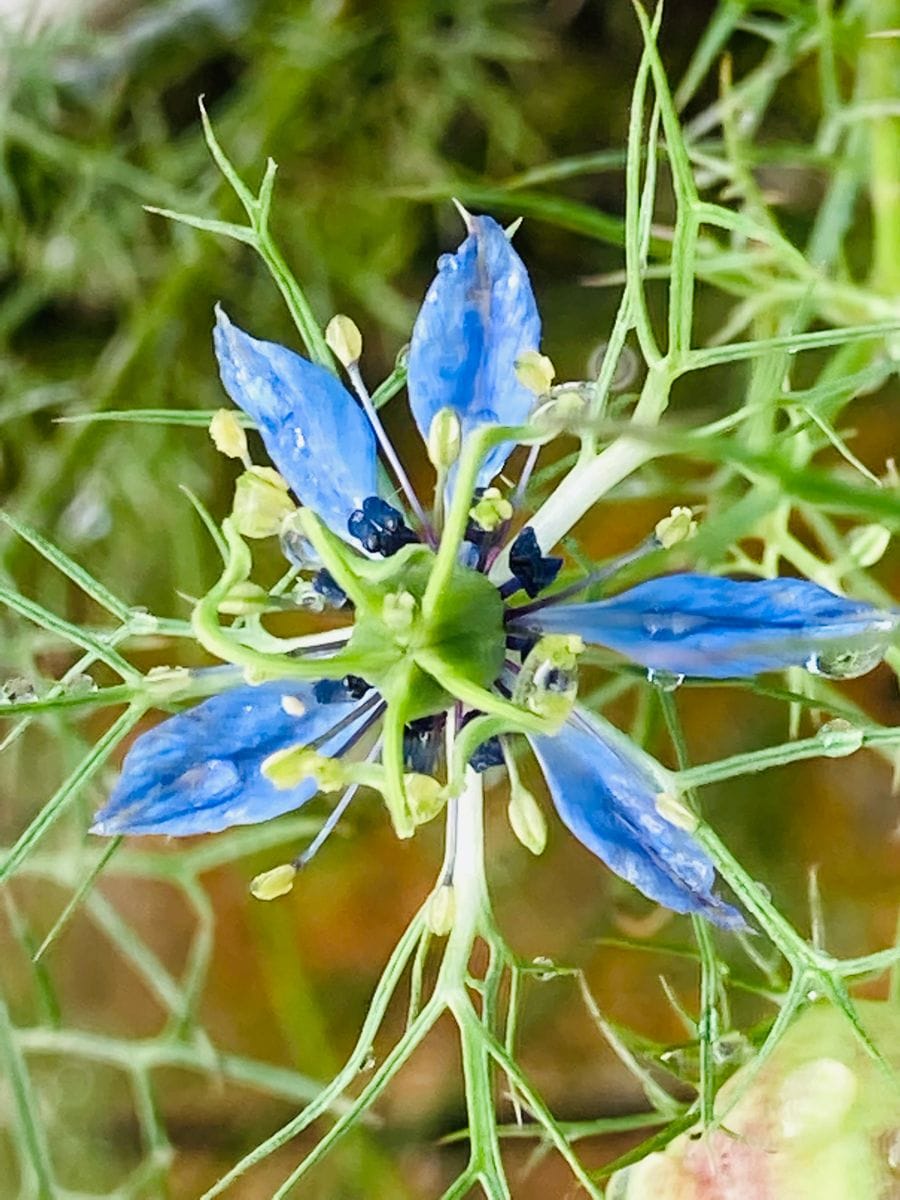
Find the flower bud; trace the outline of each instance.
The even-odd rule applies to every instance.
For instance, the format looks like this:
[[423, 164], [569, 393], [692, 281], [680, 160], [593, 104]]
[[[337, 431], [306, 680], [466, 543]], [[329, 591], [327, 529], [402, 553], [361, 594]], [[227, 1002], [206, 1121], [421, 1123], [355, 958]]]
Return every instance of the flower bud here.
[[522, 353], [515, 361], [515, 371], [518, 381], [526, 388], [538, 397], [546, 395], [550, 391], [555, 375], [555, 368], [550, 358], [535, 350], [530, 350]]
[[248, 444], [246, 434], [234, 412], [228, 409], [219, 409], [210, 420], [209, 434], [217, 450], [229, 458], [239, 459], [249, 466]]
[[446, 407], [439, 410], [432, 420], [429, 431], [427, 448], [429, 459], [436, 470], [446, 470], [455, 463], [459, 456], [461, 444], [461, 423], [457, 412], [451, 408]]
[[695, 536], [697, 529], [697, 524], [693, 517], [692, 510], [687, 507], [680, 506], [672, 509], [669, 515], [659, 521], [655, 527], [655, 538], [663, 548], [668, 549]]
[[440, 937], [448, 936], [452, 929], [456, 911], [455, 891], [452, 885], [444, 884], [437, 888], [430, 898], [426, 914], [426, 922], [432, 933]]
[[354, 321], [346, 315], [340, 314], [333, 317], [326, 327], [325, 338], [328, 345], [343, 366], [347, 368], [358, 362], [362, 352], [362, 337], [360, 331]]
[[473, 522], [481, 529], [487, 532], [493, 532], [504, 522], [509, 520], [513, 514], [513, 507], [509, 500], [503, 497], [498, 488], [486, 488], [476, 503], [470, 510], [469, 515]]
[[[701, 1138], [699, 1127], [681, 1134], [660, 1151], [614, 1175], [607, 1194], [616, 1200], [699, 1200], [711, 1196], [710, 1181], [715, 1181], [715, 1200], [768, 1196], [798, 1200], [842, 1200], [895, 1195], [900, 1175], [900, 1096], [894, 1075], [870, 1055], [843, 1012], [825, 1003], [809, 1007], [796, 1019], [762, 1064], [751, 1061], [728, 1080], [716, 1098], [716, 1120]], [[900, 1061], [900, 1013], [889, 1003], [854, 1000], [861, 1024], [895, 1072]]]
[[278, 534], [285, 517], [295, 510], [295, 506], [289, 495], [287, 485], [277, 471], [266, 467], [251, 467], [240, 476], [236, 482], [232, 512], [235, 528], [243, 537], [262, 538]]
[[534, 855], [540, 855], [545, 848], [547, 839], [547, 827], [544, 815], [533, 794], [516, 780], [513, 784], [508, 807], [508, 818], [513, 832], [520, 843]]
[[251, 893], [256, 899], [268, 901], [288, 894], [292, 889], [297, 870], [293, 864], [285, 863], [258, 875], [251, 881], [250, 888]]
[[853, 562], [860, 567], [867, 568], [873, 566], [879, 562], [885, 553], [891, 540], [891, 534], [889, 530], [880, 524], [871, 524], [854, 528], [849, 534], [847, 541], [849, 554]]

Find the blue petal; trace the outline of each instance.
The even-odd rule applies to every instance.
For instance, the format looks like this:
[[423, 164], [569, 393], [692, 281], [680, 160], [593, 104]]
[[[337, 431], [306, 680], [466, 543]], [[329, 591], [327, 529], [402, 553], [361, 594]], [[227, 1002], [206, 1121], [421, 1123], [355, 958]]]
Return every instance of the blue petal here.
[[788, 578], [744, 582], [695, 574], [681, 574], [647, 581], [614, 597], [598, 602], [546, 608], [521, 619], [520, 627], [550, 632], [578, 633], [588, 643], [604, 645], [651, 669], [679, 675], [718, 678], [746, 676], [801, 665], [816, 673], [842, 678], [865, 674], [883, 658], [898, 625], [898, 615], [838, 596], [808, 581]]
[[[263, 760], [275, 751], [324, 736], [360, 705], [360, 701], [318, 705], [311, 684], [276, 680], [257, 686], [239, 686], [166, 720], [138, 738], [125, 756], [121, 776], [110, 798], [95, 818], [91, 831], [103, 835], [136, 834], [188, 835], [215, 832], [236, 825], [257, 823], [298, 808], [317, 792], [313, 780], [304, 780], [294, 789], [278, 790], [259, 772]], [[367, 713], [322, 744], [322, 754], [338, 756], [369, 719]], [[306, 707], [302, 716], [291, 715], [281, 703], [286, 695]]]
[[[459, 414], [464, 434], [486, 423], [517, 424], [524, 422], [534, 404], [534, 396], [516, 379], [514, 362], [525, 351], [538, 349], [540, 338], [540, 319], [526, 268], [499, 224], [487, 216], [471, 217], [471, 232], [454, 255], [443, 255], [438, 263], [438, 273], [427, 293], [413, 329], [408, 362], [408, 388], [412, 411], [423, 439], [427, 439], [432, 420], [439, 410], [449, 407]], [[486, 486], [502, 466], [512, 448], [509, 444], [495, 448], [488, 456], [478, 478], [478, 486]]]
[[281, 345], [255, 339], [235, 326], [217, 305], [214, 341], [222, 382], [231, 399], [256, 422], [271, 460], [303, 504], [313, 509], [336, 534], [349, 540], [347, 521], [351, 513], [377, 491], [377, 463], [375, 437], [365, 413], [333, 374]]
[[671, 824], [657, 812], [656, 801], [664, 787], [654, 772], [654, 762], [617, 730], [603, 725], [584, 710], [576, 709], [575, 714], [556, 736], [533, 737], [529, 739], [543, 771], [561, 820], [582, 844], [648, 898], [679, 913], [698, 913], [724, 928], [745, 928], [741, 913], [712, 894], [715, 875], [713, 864], [689, 833]]

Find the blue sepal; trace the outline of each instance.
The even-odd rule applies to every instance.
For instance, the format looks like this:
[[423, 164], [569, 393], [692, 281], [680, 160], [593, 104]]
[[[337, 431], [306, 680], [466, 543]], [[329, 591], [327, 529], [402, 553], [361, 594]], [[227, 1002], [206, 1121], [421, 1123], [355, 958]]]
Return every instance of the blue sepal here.
[[679, 913], [698, 913], [724, 928], [745, 928], [741, 913], [712, 894], [715, 877], [714, 865], [689, 833], [666, 820], [655, 806], [663, 787], [653, 768], [653, 760], [620, 733], [579, 707], [557, 736], [529, 737], [561, 820], [580, 842], [620, 876], [652, 900]]
[[[413, 329], [408, 362], [408, 388], [412, 411], [423, 439], [427, 439], [433, 418], [443, 407], [455, 410], [461, 419], [463, 436], [482, 424], [520, 424], [526, 420], [536, 397], [516, 379], [515, 362], [523, 352], [539, 348], [540, 318], [526, 268], [501, 227], [490, 216], [469, 217], [471, 232], [455, 253], [441, 256], [437, 275], [428, 290]], [[508, 444], [494, 448], [486, 459], [476, 482], [484, 488], [502, 467], [512, 447]]]
[[[305, 779], [294, 789], [278, 790], [259, 772], [264, 759], [277, 750], [321, 738], [359, 707], [360, 701], [318, 705], [312, 684], [280, 681], [255, 686], [239, 686], [172, 717], [140, 736], [125, 755], [120, 778], [109, 800], [96, 816], [91, 831], [103, 835], [136, 834], [189, 835], [214, 832], [234, 826], [264, 821], [300, 807], [316, 793], [316, 783]], [[338, 756], [370, 718], [365, 714], [321, 745], [323, 755]], [[286, 695], [294, 708], [305, 707], [302, 715], [292, 715], [281, 703]]]
[[885, 654], [899, 623], [897, 614], [836, 595], [809, 581], [791, 578], [745, 581], [688, 573], [649, 580], [611, 598], [597, 602], [546, 607], [512, 626], [545, 632], [579, 634], [586, 642], [608, 647], [653, 670], [679, 675], [715, 678], [744, 677], [797, 665], [832, 677], [849, 677], [870, 671]]
[[235, 326], [217, 305], [214, 343], [222, 381], [230, 398], [256, 422], [270, 458], [302, 504], [314, 510], [335, 534], [349, 541], [347, 522], [352, 512], [377, 491], [377, 461], [375, 437], [365, 413], [334, 375], [283, 346], [253, 338]]

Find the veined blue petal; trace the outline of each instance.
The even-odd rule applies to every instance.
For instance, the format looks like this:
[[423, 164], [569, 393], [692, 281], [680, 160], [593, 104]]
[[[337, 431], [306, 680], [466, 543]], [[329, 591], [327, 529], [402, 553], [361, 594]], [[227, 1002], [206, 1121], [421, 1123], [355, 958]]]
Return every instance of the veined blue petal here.
[[657, 797], [665, 790], [662, 768], [617, 730], [579, 708], [557, 735], [528, 738], [545, 776], [559, 817], [577, 839], [616, 873], [651, 899], [679, 913], [699, 913], [724, 928], [744, 928], [740, 913], [711, 893], [715, 878], [714, 865], [689, 833], [667, 821], [656, 808]]
[[[275, 680], [258, 686], [239, 686], [172, 717], [140, 736], [125, 755], [121, 776], [107, 804], [97, 813], [91, 831], [102, 835], [139, 834], [187, 835], [214, 832], [236, 825], [259, 823], [299, 807], [317, 792], [313, 780], [303, 780], [295, 789], [277, 790], [259, 771], [264, 758], [278, 750], [322, 737], [361, 706], [359, 701], [318, 705], [311, 684]], [[338, 756], [368, 720], [368, 711], [323, 743], [321, 753]]]
[[577, 633], [588, 643], [606, 646], [651, 669], [676, 675], [720, 678], [748, 676], [797, 665], [838, 679], [860, 675], [872, 669], [883, 657], [898, 626], [898, 614], [836, 595], [810, 581], [786, 578], [745, 582], [688, 573], [649, 580], [616, 596], [598, 602], [550, 607], [521, 618], [520, 627], [549, 632]]
[[[441, 256], [437, 275], [429, 288], [413, 328], [408, 364], [408, 388], [412, 411], [423, 439], [427, 439], [433, 417], [443, 408], [452, 408], [460, 417], [464, 436], [474, 428], [489, 423], [516, 424], [525, 421], [536, 399], [516, 378], [514, 363], [523, 352], [539, 348], [540, 320], [527, 271], [500, 225], [488, 216], [470, 217], [471, 232], [455, 253]], [[511, 449], [509, 444], [495, 448], [488, 456], [478, 478], [478, 486], [486, 486], [501, 468]]]
[[217, 305], [214, 341], [222, 382], [231, 399], [256, 422], [270, 458], [303, 505], [311, 507], [334, 532], [348, 541], [347, 519], [368, 497], [377, 494], [377, 465], [375, 437], [365, 413], [333, 374], [281, 345], [253, 338], [234, 325]]

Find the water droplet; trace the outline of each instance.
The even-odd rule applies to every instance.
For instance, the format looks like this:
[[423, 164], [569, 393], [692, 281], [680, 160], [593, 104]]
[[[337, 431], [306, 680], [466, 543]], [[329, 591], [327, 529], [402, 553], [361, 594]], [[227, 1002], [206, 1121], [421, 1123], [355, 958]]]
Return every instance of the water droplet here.
[[838, 718], [824, 724], [819, 731], [818, 736], [827, 757], [840, 757], [854, 753], [864, 744], [864, 734], [862, 730], [843, 719]]
[[650, 612], [642, 614], [641, 622], [645, 631], [652, 640], [659, 641], [673, 641], [682, 638], [709, 623], [706, 618], [677, 612]]
[[66, 686], [66, 693], [69, 695], [81, 696], [90, 694], [98, 689], [98, 685], [88, 674], [80, 673], [70, 679]]
[[683, 683], [685, 676], [682, 674], [677, 674], [663, 670], [659, 670], [654, 668], [649, 668], [647, 672], [647, 678], [648, 682], [659, 689], [664, 692], [673, 692]]
[[199, 808], [234, 791], [241, 783], [240, 773], [234, 763], [228, 760], [213, 758], [191, 767], [178, 778], [175, 786], [190, 793], [189, 800]]
[[882, 660], [890, 645], [890, 631], [853, 647], [832, 648], [811, 654], [804, 665], [809, 672], [828, 678], [837, 679], [854, 678], [865, 674], [874, 669]]
[[36, 699], [37, 693], [35, 688], [31, 681], [23, 677], [13, 677], [0, 684], [0, 702], [15, 703]]

